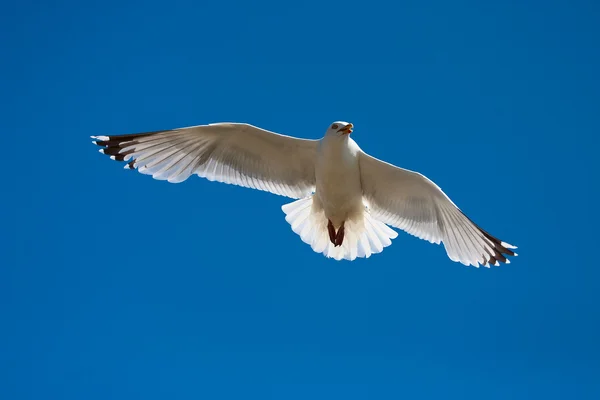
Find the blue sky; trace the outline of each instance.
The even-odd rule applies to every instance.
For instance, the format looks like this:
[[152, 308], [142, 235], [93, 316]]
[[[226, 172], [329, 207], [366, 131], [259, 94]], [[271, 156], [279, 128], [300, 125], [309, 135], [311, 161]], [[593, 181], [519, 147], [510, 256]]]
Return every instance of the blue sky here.
[[[3, 4], [1, 25], [0, 101], [4, 180], [0, 281], [0, 397], [5, 399], [324, 398], [461, 398], [600, 398], [600, 275], [597, 256], [598, 190], [597, 136], [600, 129], [599, 5], [593, 1], [447, 2], [209, 2], [144, 2], [15, 2]], [[318, 139], [334, 119], [354, 122], [354, 139], [370, 154], [431, 177], [476, 223], [520, 249], [512, 264], [489, 270], [464, 267], [448, 260], [443, 249], [402, 233], [384, 253], [351, 263], [332, 261], [312, 252], [290, 229], [280, 208], [287, 198], [192, 178], [176, 186], [130, 171], [100, 155], [88, 139], [90, 135], [130, 133], [223, 121], [246, 122], [291, 135]], [[234, 242], [227, 240], [233, 228], [240, 234]]]

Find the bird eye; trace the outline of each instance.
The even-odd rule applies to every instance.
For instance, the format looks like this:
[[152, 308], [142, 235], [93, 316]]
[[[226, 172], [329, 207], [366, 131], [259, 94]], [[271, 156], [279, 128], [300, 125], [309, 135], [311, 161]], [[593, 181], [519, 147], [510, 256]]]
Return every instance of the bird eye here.
[[334, 129], [338, 129], [339, 125], [338, 127], [338, 124], [333, 124], [331, 128]]

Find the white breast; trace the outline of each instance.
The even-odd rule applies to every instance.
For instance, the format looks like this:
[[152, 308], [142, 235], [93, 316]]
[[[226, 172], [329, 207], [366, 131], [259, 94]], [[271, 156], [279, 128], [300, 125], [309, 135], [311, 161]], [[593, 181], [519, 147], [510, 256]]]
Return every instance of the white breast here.
[[321, 140], [318, 152], [315, 168], [316, 180], [315, 205], [320, 206], [324, 209], [326, 217], [330, 219], [334, 225], [338, 226], [344, 221], [352, 217], [354, 213], [363, 212], [362, 193], [358, 157], [359, 147], [350, 137], [326, 137]]

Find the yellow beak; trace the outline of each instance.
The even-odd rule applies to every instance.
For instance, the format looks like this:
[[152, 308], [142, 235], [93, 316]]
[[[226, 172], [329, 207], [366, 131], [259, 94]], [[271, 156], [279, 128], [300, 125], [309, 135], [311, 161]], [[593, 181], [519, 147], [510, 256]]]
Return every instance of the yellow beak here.
[[351, 123], [350, 123], [344, 127], [341, 128], [337, 131], [344, 134], [348, 134], [352, 133], [353, 128], [353, 124]]

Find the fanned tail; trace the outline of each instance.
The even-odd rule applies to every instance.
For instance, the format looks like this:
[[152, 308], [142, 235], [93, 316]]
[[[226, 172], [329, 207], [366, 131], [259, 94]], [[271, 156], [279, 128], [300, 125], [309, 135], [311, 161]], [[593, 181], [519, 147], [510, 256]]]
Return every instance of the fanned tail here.
[[286, 215], [286, 221], [290, 224], [293, 231], [316, 252], [337, 260], [345, 259], [350, 261], [360, 257], [368, 258], [373, 254], [380, 253], [383, 249], [391, 244], [391, 240], [397, 237], [397, 233], [382, 222], [374, 219], [367, 210], [357, 219], [344, 221], [344, 240], [341, 246], [336, 247], [330, 242], [327, 226], [328, 220], [323, 210], [318, 210], [313, 205], [313, 200], [312, 196], [283, 205], [282, 209]]

